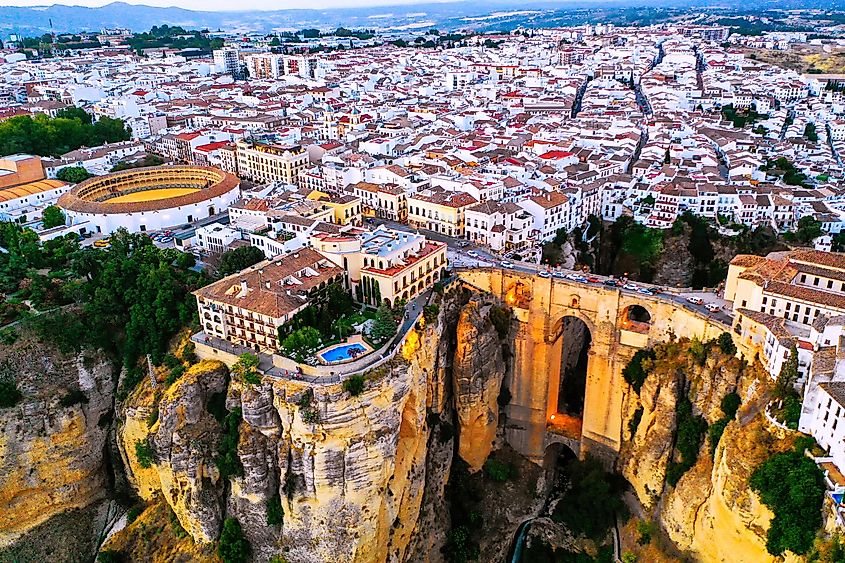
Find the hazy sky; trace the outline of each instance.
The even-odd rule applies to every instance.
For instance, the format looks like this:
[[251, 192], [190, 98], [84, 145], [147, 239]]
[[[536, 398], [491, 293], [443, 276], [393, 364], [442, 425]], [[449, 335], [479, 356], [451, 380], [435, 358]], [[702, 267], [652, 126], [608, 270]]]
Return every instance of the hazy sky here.
[[[229, 0], [122, 0], [132, 4], [141, 4], [153, 6], [175, 6], [188, 9], [212, 11], [241, 10], [273, 10], [293, 8], [308, 9], [318, 9], [346, 7], [404, 5], [426, 2], [439, 2], [456, 0], [311, 0], [307, 1], [297, 0], [251, 0], [245, 3], [233, 2]], [[43, 0], [0, 0], [0, 5], [19, 6], [42, 6], [56, 4], [87, 6], [91, 7], [100, 6], [110, 3], [115, 0], [70, 0], [59, 2], [51, 2]]]

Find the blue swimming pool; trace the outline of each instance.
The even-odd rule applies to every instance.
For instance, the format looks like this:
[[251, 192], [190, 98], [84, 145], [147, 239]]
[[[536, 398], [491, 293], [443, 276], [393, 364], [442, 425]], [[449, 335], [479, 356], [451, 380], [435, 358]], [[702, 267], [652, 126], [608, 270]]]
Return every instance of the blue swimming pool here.
[[361, 355], [368, 350], [361, 343], [353, 343], [335, 347], [319, 354], [319, 355], [325, 362], [332, 363], [347, 360]]

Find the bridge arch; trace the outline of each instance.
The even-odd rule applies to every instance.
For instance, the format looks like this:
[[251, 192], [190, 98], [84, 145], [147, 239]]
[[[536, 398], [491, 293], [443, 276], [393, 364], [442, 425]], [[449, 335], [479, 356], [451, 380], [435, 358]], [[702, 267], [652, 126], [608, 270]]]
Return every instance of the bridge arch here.
[[550, 343], [552, 350], [548, 367], [547, 427], [549, 432], [571, 439], [580, 440], [584, 412], [586, 391], [590, 357], [589, 353], [593, 338], [594, 328], [591, 321], [578, 314], [565, 314], [554, 325]]

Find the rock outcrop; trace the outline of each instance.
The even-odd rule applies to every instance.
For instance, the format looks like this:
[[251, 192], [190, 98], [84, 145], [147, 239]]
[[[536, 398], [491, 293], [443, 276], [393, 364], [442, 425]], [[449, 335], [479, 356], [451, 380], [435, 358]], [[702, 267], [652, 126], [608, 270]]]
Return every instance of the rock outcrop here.
[[479, 297], [474, 297], [462, 308], [457, 326], [457, 340], [452, 378], [455, 398], [455, 404], [459, 425], [459, 454], [470, 466], [471, 470], [479, 470], [492, 450], [498, 424], [498, 398], [505, 369], [505, 364], [502, 355], [500, 338], [489, 317], [494, 304]]
[[[779, 439], [770, 432], [762, 413], [767, 397], [768, 374], [757, 364], [751, 365], [712, 348], [701, 366], [690, 350], [690, 342], [662, 344], [656, 348], [657, 358], [647, 365], [648, 375], [638, 396], [631, 391], [625, 401], [629, 419], [637, 407], [642, 408], [642, 417], [635, 431], [624, 444], [619, 467], [632, 486], [643, 508], [662, 528], [680, 551], [694, 555], [695, 560], [710, 563], [733, 561], [775, 561], [766, 551], [766, 533], [772, 515], [747, 484], [755, 468], [773, 453], [789, 447], [792, 441]], [[673, 456], [678, 403], [684, 396], [689, 397], [695, 415], [701, 415], [710, 425], [723, 417], [720, 405], [722, 398], [733, 391], [740, 395], [742, 405], [736, 418], [729, 422], [711, 458], [708, 443], [705, 439], [696, 462], [680, 479], [674, 488], [666, 484], [666, 469]]]
[[101, 355], [90, 352], [67, 355], [27, 337], [23, 337], [12, 346], [3, 346], [0, 352], [0, 375], [14, 379], [23, 396], [14, 407], [0, 409], [0, 533], [0, 547], [10, 544], [16, 538], [55, 515], [71, 509], [85, 507], [104, 498], [108, 491], [108, 476], [104, 453], [108, 432], [113, 399], [112, 365]]

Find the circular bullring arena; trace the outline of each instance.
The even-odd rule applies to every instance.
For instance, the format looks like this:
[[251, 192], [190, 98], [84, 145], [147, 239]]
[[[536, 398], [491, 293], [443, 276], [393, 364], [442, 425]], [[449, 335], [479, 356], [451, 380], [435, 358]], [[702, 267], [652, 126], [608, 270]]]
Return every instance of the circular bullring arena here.
[[240, 184], [236, 176], [213, 167], [195, 166], [162, 166], [127, 170], [87, 179], [59, 198], [58, 205], [66, 212], [73, 225], [88, 223], [86, 230], [90, 232], [110, 233], [122, 227], [132, 231], [152, 231], [193, 222], [224, 211], [240, 197]]

